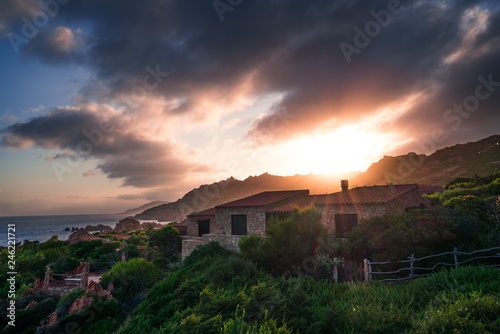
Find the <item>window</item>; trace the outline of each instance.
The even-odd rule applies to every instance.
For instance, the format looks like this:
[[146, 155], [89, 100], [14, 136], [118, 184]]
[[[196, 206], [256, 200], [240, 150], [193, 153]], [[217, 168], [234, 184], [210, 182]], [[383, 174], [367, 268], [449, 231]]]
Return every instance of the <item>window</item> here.
[[198, 236], [200, 237], [205, 234], [209, 234], [210, 232], [210, 221], [208, 220], [204, 220], [202, 221], [198, 221]]
[[232, 215], [231, 218], [231, 231], [232, 235], [247, 235], [247, 216], [245, 215]]
[[358, 219], [357, 214], [335, 214], [335, 225], [336, 237], [339, 238], [345, 238], [345, 235], [354, 228], [357, 224]]

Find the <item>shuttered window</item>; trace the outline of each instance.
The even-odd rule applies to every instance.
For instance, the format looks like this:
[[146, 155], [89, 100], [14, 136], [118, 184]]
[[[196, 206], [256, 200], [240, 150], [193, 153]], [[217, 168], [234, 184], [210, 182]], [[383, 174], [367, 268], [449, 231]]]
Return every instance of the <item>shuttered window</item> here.
[[247, 216], [245, 215], [232, 215], [231, 218], [231, 231], [232, 235], [247, 235]]
[[210, 232], [210, 221], [208, 220], [204, 220], [202, 221], [198, 221], [198, 236], [200, 237], [205, 234], [209, 234]]
[[356, 225], [357, 227], [358, 218], [357, 214], [335, 214], [335, 227], [336, 237], [339, 238], [345, 238], [347, 233], [352, 230]]

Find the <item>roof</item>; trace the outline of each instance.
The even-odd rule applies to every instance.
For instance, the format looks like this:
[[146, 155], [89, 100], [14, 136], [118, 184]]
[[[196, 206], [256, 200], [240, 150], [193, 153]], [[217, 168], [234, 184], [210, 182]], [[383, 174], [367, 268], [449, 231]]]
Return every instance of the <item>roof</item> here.
[[215, 208], [211, 208], [203, 211], [197, 212], [195, 212], [187, 216], [197, 217], [195, 216], [215, 216]]
[[299, 196], [305, 196], [309, 195], [309, 190], [294, 190], [290, 191], [268, 191], [257, 194], [241, 199], [237, 200], [217, 206], [215, 208], [230, 208], [253, 207], [263, 207], [284, 200], [293, 198]]
[[419, 190], [420, 194], [432, 194], [436, 192], [443, 191], [445, 190], [443, 186], [437, 186], [423, 185], [419, 185]]
[[354, 188], [344, 192], [343, 191], [331, 194], [323, 195], [311, 195], [277, 207], [267, 212], [270, 213], [286, 213], [291, 212], [292, 208], [296, 206], [300, 208], [304, 208], [313, 205], [317, 206], [334, 205], [356, 205], [379, 204], [384, 204], [414, 189], [418, 189], [418, 184], [406, 184], [404, 185], [396, 185], [361, 187]]

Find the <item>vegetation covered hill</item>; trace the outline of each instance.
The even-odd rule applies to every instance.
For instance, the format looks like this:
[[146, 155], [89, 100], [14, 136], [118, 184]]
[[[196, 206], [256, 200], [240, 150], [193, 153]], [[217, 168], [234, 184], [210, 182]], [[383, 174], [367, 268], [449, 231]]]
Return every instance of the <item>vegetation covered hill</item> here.
[[312, 279], [275, 277], [238, 256], [229, 254], [215, 244], [209, 244], [196, 250], [185, 262], [183, 267], [153, 287], [146, 300], [140, 305], [118, 333], [123, 334], [143, 332], [152, 333], [310, 333], [456, 333], [494, 333], [500, 332], [500, 273], [497, 269], [465, 267], [455, 270], [442, 272], [427, 278], [408, 283], [391, 285], [375, 284], [343, 284], [337, 285]]
[[[429, 277], [395, 284], [384, 284], [373, 282], [334, 284], [334, 264], [342, 266], [344, 259], [360, 257], [383, 261], [405, 259], [410, 253], [420, 256], [439, 253], [454, 247], [466, 252], [498, 246], [500, 242], [500, 172], [470, 178], [460, 177], [446, 184], [444, 191], [427, 197], [435, 204], [434, 208], [413, 210], [401, 215], [387, 215], [362, 221], [348, 236], [348, 241], [340, 242], [321, 224], [321, 214], [313, 207], [297, 210], [287, 219], [272, 219], [269, 224], [267, 237], [249, 236], [240, 240], [241, 255], [233, 254], [213, 242], [196, 249], [185, 261], [180, 261], [179, 232], [171, 225], [156, 231], [129, 232], [130, 238], [124, 239], [112, 234], [98, 235], [102, 240], [69, 244], [54, 237], [47, 242], [28, 242], [16, 245], [16, 327], [7, 327], [8, 299], [0, 298], [0, 327], [5, 333], [48, 334], [75, 332], [94, 334], [121, 333], [366, 333], [500, 333], [500, 271], [496, 268], [465, 266], [435, 273]], [[61, 297], [35, 287], [35, 279], [42, 279], [49, 263], [55, 278], [78, 267], [81, 261], [91, 261], [91, 268], [106, 262], [118, 262], [102, 276], [99, 287], [80, 289]], [[8, 248], [0, 251], [0, 293], [5, 297], [10, 289], [8, 270], [10, 254]], [[475, 264], [499, 265], [498, 259], [490, 258]], [[138, 246], [146, 246], [148, 252], [141, 252]], [[125, 254], [127, 261], [120, 261]]]
[[129, 216], [135, 215], [140, 213], [151, 208], [166, 204], [169, 202], [155, 201], [152, 202], [148, 203], [136, 208], [129, 209], [122, 212], [116, 214], [116, 215]]
[[310, 189], [312, 194], [330, 193], [340, 191], [340, 179], [349, 179], [351, 187], [367, 185], [394, 183], [414, 183], [430, 185], [443, 185], [459, 176], [471, 177], [477, 174], [487, 174], [492, 172], [496, 167], [500, 167], [500, 135], [495, 135], [476, 142], [461, 144], [439, 150], [429, 156], [412, 153], [405, 155], [394, 157], [387, 156], [372, 165], [363, 173], [357, 172], [341, 175], [315, 175], [275, 176], [266, 173], [258, 176], [251, 176], [244, 180], [238, 180], [232, 177], [228, 179], [191, 190], [180, 199], [174, 202], [154, 207], [136, 215], [136, 219], [157, 219], [161, 221], [179, 221], [185, 219], [186, 215], [196, 211], [201, 211], [217, 205], [264, 191], [275, 190], [285, 190]]
[[367, 171], [359, 175], [354, 181], [359, 185], [367, 185], [393, 183], [414, 183], [430, 185], [444, 185], [450, 181], [460, 176], [467, 177], [472, 177], [477, 174], [482, 175], [492, 173], [495, 169], [500, 167], [500, 135], [495, 135], [472, 143], [460, 144], [439, 150], [430, 155], [418, 155], [414, 153], [409, 153], [405, 155], [393, 157], [387, 156], [370, 166]]

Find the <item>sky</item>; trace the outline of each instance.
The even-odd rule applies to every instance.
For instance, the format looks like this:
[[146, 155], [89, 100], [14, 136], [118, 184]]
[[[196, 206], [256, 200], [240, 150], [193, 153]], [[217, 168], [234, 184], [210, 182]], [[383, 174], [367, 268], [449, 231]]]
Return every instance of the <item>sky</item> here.
[[442, 147], [478, 140], [500, 132], [500, 6], [497, 1], [397, 0], [381, 1], [331, 0], [327, 1], [241, 0], [192, 1], [180, 0], [40, 0], [3, 0], [0, 4], [0, 216], [19, 215], [114, 213], [155, 200], [174, 201], [194, 187], [233, 177], [240, 179], [266, 172], [277, 175], [363, 171], [384, 156], [413, 152], [429, 154]]

